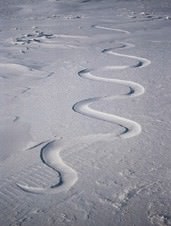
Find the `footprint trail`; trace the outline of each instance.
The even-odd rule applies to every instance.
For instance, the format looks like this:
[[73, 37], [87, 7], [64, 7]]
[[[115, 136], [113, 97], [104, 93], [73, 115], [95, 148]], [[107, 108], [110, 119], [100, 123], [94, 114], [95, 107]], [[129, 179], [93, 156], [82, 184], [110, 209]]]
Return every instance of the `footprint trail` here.
[[[85, 69], [77, 73], [81, 78], [86, 79], [97, 81], [117, 84], [125, 86], [129, 88], [128, 92], [122, 95], [94, 97], [88, 99], [82, 100], [78, 102], [73, 105], [73, 111], [81, 114], [98, 120], [102, 120], [110, 123], [119, 125], [124, 129], [118, 134], [114, 133], [98, 134], [93, 134], [81, 137], [75, 138], [71, 140], [64, 142], [58, 140], [49, 142], [41, 149], [40, 156], [41, 159], [44, 164], [52, 169], [57, 173], [59, 178], [58, 183], [51, 185], [48, 187], [34, 187], [20, 183], [16, 184], [24, 191], [34, 193], [53, 194], [61, 192], [66, 192], [77, 182], [78, 178], [77, 172], [73, 168], [69, 166], [64, 162], [60, 156], [60, 152], [73, 148], [73, 147], [77, 149], [78, 144], [92, 144], [97, 142], [101, 140], [105, 141], [109, 141], [115, 139], [125, 139], [133, 137], [139, 135], [141, 132], [141, 125], [134, 121], [117, 115], [111, 114], [93, 109], [91, 105], [96, 102], [103, 101], [120, 100], [128, 98], [133, 98], [142, 95], [145, 91], [144, 87], [136, 82], [112, 78], [99, 77], [93, 74], [93, 70]], [[152, 62], [145, 58], [132, 55], [128, 55], [115, 52], [115, 49], [126, 49], [136, 47], [132, 44], [128, 43], [120, 43], [121, 45], [119, 47], [106, 49], [102, 50], [102, 53], [112, 55], [123, 58], [133, 59], [135, 63], [130, 65], [114, 66], [108, 65], [100, 69], [103, 71], [112, 71], [130, 69], [140, 69], [148, 66]], [[94, 25], [93, 28], [100, 29], [128, 34], [131, 32], [120, 29], [117, 29], [106, 27]]]

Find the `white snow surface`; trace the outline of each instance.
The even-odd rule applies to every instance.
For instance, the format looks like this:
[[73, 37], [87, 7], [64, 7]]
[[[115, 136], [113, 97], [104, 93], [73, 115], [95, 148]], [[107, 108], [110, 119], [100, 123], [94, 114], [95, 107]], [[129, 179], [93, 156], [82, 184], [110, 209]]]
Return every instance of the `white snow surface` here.
[[0, 0], [0, 9], [0, 132], [0, 226], [171, 226], [171, 91], [171, 4], [170, 0], [59, 0], [21, 0], [5, 1]]

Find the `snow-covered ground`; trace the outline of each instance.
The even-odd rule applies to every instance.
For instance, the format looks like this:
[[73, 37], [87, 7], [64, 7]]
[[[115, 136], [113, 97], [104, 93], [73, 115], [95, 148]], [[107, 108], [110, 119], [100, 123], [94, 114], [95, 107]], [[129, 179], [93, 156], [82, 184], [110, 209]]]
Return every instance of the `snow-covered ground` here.
[[171, 4], [170, 0], [47, 0], [21, 0], [5, 1], [0, 0], [0, 9], [0, 137], [0, 226], [144, 226], [166, 226], [171, 225], [171, 124], [170, 120], [171, 116]]

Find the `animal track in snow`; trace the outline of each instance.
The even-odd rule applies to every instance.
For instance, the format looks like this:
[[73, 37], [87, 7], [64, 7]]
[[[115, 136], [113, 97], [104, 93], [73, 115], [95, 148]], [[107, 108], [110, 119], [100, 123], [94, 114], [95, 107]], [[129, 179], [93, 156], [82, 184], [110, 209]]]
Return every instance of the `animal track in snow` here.
[[[94, 97], [84, 100], [82, 100], [73, 105], [73, 110], [78, 113], [98, 120], [102, 120], [113, 124], [117, 124], [123, 128], [123, 131], [119, 134], [112, 133], [100, 134], [95, 134], [89, 135], [71, 140], [63, 144], [59, 141], [53, 141], [46, 144], [41, 150], [40, 156], [43, 163], [58, 173], [60, 180], [55, 184], [45, 188], [41, 187], [35, 187], [28, 185], [23, 185], [22, 183], [18, 183], [18, 185], [22, 190], [33, 193], [57, 193], [67, 191], [75, 184], [78, 178], [77, 173], [73, 168], [64, 163], [60, 156], [60, 152], [64, 150], [73, 147], [77, 147], [78, 144], [83, 143], [94, 143], [101, 140], [105, 141], [109, 141], [115, 139], [125, 139], [130, 138], [136, 136], [141, 133], [141, 126], [136, 122], [132, 120], [124, 118], [120, 116], [99, 111], [92, 108], [91, 109], [91, 105], [96, 102], [102, 101], [117, 100], [121, 100], [127, 98], [133, 98], [139, 96], [143, 94], [145, 90], [143, 86], [135, 82], [112, 78], [99, 77], [94, 75], [92, 71], [88, 69], [84, 69], [77, 73], [81, 78], [103, 82], [112, 83], [121, 85], [125, 86], [129, 88], [129, 92], [125, 94], [121, 95], [98, 97]], [[106, 49], [102, 50], [102, 53], [109, 54], [116, 56], [135, 60], [137, 62], [135, 64], [119, 66], [112, 66], [108, 65], [101, 69], [105, 71], [108, 70], [112, 71], [138, 68], [142, 68], [146, 67], [151, 63], [148, 59], [140, 57], [118, 53], [113, 50], [117, 49], [115, 48]], [[100, 26], [94, 26], [95, 28], [100, 29], [109, 30], [129, 34], [129, 32], [124, 30]], [[124, 43], [118, 48], [124, 49], [134, 47], [134, 44]]]
[[[75, 35], [69, 34], [48, 34], [38, 30], [34, 31], [34, 32], [23, 35], [15, 40], [14, 43], [16, 45], [27, 46], [26, 50], [21, 50], [21, 53], [27, 53], [25, 52], [29, 50], [29, 45], [33, 44], [45, 47], [52, 48], [56, 47], [61, 48], [77, 48], [77, 46], [76, 44], [68, 43], [67, 41], [68, 39], [73, 40], [79, 40], [77, 39], [83, 40], [88, 38], [88, 36]], [[66, 43], [65, 44], [64, 39], [66, 39]]]
[[48, 34], [41, 31], [36, 31], [33, 33], [26, 34], [18, 38], [16, 38], [16, 40], [15, 44], [19, 44], [22, 45], [34, 43], [39, 43], [43, 40], [46, 39], [50, 39], [54, 37], [54, 35], [52, 34]]

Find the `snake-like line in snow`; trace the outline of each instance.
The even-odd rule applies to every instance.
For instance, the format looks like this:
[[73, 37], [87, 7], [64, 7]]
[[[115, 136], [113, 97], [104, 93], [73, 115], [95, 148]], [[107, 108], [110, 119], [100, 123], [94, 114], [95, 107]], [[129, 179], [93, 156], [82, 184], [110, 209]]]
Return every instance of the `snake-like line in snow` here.
[[[100, 134], [95, 134], [84, 136], [80, 138], [76, 138], [68, 141], [63, 144], [62, 141], [58, 140], [51, 141], [44, 146], [41, 150], [40, 155], [42, 162], [52, 169], [58, 173], [58, 183], [46, 188], [40, 187], [33, 187], [19, 183], [16, 185], [22, 189], [22, 190], [33, 193], [40, 193], [54, 194], [67, 191], [75, 184], [78, 179], [77, 172], [72, 168], [65, 163], [60, 156], [60, 152], [70, 148], [75, 147], [79, 144], [93, 143], [101, 140], [108, 141], [112, 140], [116, 138], [124, 139], [133, 137], [141, 133], [141, 126], [136, 122], [116, 115], [103, 112], [94, 109], [90, 106], [94, 103], [100, 101], [130, 98], [133, 98], [142, 95], [145, 91], [143, 86], [135, 82], [112, 78], [99, 77], [93, 74], [93, 70], [85, 69], [79, 72], [78, 74], [81, 78], [98, 81], [117, 84], [129, 87], [128, 93], [121, 95], [99, 97], [91, 98], [77, 102], [73, 107], [73, 110], [76, 112], [86, 116], [111, 123], [117, 124], [123, 128], [122, 132], [119, 134], [112, 133]], [[129, 55], [118, 53], [114, 50], [118, 48], [123, 49], [134, 47], [134, 45], [129, 43], [120, 43], [121, 44], [119, 47], [101, 50], [103, 54], [104, 53], [120, 57], [123, 57], [135, 60], [135, 64], [131, 65], [113, 66], [107, 66], [101, 69], [105, 71], [108, 70], [124, 70], [130, 68], [143, 68], [148, 66], [152, 62], [145, 58]], [[129, 32], [124, 30], [111, 28], [97, 25], [98, 26], [92, 26], [98, 29], [102, 29], [107, 30], [129, 34]]]

